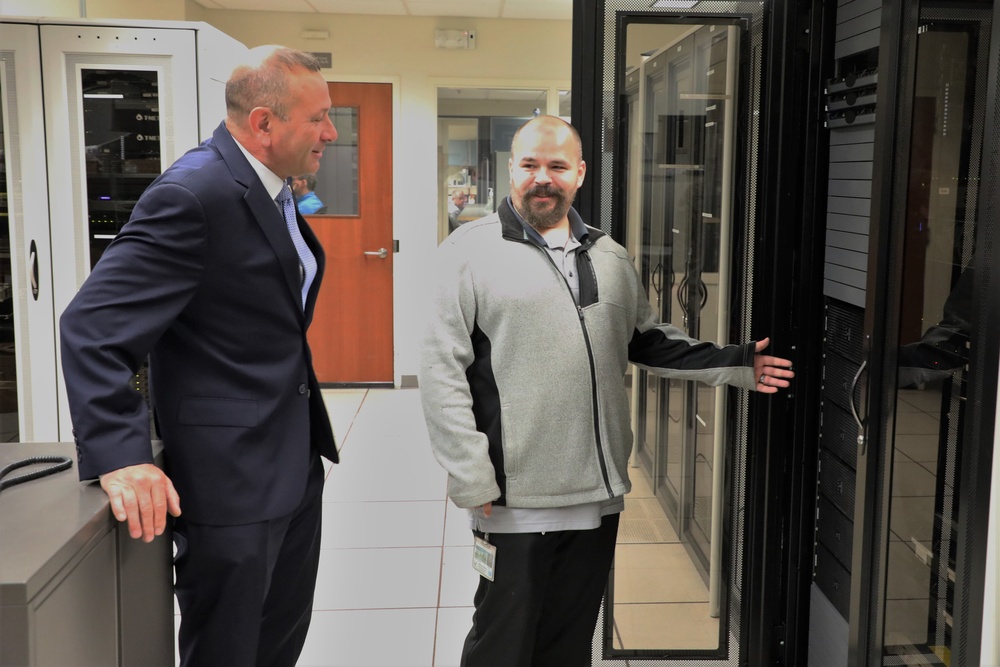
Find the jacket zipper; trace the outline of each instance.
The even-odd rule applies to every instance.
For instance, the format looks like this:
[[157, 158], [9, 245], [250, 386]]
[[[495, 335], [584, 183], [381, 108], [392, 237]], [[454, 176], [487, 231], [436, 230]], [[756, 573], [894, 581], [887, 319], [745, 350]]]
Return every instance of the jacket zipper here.
[[577, 304], [578, 312], [587, 350], [590, 366], [592, 393], [592, 411], [594, 422], [594, 429], [598, 458], [601, 468], [603, 479], [609, 498], [614, 497], [609, 478], [607, 463], [603, 451], [600, 426], [596, 374], [595, 365], [589, 333], [585, 322], [583, 309]]
[[[599, 406], [597, 390], [596, 369], [589, 332], [586, 325], [583, 309], [579, 304], [575, 304], [577, 310], [587, 352], [590, 370], [592, 394], [592, 409], [594, 432], [598, 458], [601, 469], [602, 477], [609, 498], [615, 497], [610, 483], [607, 462], [603, 451], [602, 440], [600, 432]], [[572, 300], [572, 291], [565, 277], [552, 258], [544, 248], [536, 246], [548, 260], [562, 279]], [[585, 251], [593, 244], [588, 244], [580, 247], [578, 251]]]

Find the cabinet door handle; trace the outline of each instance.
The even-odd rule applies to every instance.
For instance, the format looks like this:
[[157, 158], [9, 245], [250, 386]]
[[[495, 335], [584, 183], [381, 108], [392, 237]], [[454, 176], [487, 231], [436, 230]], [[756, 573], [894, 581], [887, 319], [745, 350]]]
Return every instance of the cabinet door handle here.
[[39, 293], [39, 272], [37, 246], [35, 240], [30, 242], [28, 263], [29, 265], [29, 280], [33, 299], [37, 301]]
[[866, 441], [864, 431], [864, 425], [855, 406], [854, 393], [859, 379], [867, 364], [867, 360], [865, 360], [858, 369], [851, 383], [848, 398], [850, 404], [852, 415], [858, 426], [858, 444], [861, 455], [865, 455]]

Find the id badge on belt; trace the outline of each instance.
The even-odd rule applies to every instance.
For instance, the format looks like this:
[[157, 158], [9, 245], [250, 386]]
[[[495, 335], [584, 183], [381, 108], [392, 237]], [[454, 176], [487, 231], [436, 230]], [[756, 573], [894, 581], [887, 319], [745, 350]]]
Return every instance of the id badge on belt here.
[[494, 581], [494, 574], [497, 548], [489, 543], [489, 534], [487, 533], [482, 537], [475, 537], [473, 556], [473, 568], [482, 576], [490, 581]]

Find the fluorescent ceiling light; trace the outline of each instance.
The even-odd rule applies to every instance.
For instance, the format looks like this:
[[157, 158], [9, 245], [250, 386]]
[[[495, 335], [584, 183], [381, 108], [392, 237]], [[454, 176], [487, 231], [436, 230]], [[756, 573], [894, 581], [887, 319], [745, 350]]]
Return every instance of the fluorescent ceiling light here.
[[699, 2], [699, 0], [654, 0], [651, 6], [653, 8], [689, 9], [695, 7]]
[[86, 99], [123, 99], [125, 95], [120, 94], [94, 93], [86, 93], [82, 96]]

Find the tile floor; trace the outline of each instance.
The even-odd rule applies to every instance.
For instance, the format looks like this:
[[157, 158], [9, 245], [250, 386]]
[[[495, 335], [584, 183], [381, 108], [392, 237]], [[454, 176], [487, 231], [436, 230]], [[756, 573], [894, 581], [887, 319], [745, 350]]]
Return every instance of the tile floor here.
[[[935, 522], [951, 517], [938, 515], [937, 503], [952, 498], [950, 471], [938, 469], [942, 422], [942, 391], [933, 385], [923, 389], [903, 389], [899, 391], [896, 407], [898, 415], [895, 428], [889, 546], [885, 640], [889, 653], [925, 653], [927, 647], [946, 645], [945, 626], [951, 624], [950, 614], [943, 609], [932, 613], [938, 603], [931, 585], [934, 579], [932, 568], [935, 549], [947, 549], [941, 542], [951, 536], [936, 535]], [[954, 577], [954, 570], [945, 562], [941, 565], [943, 577]], [[921, 664], [941, 664], [928, 656], [929, 661]]]
[[324, 392], [341, 448], [342, 464], [331, 467], [324, 494], [324, 537], [312, 624], [299, 666], [409, 666], [434, 667], [458, 665], [461, 646], [472, 619], [472, 599], [479, 578], [471, 566], [471, 534], [467, 526], [465, 513], [446, 501], [446, 476], [432, 456], [416, 390], [329, 390]]
[[[471, 623], [473, 597], [479, 578], [471, 566], [471, 537], [465, 512], [446, 500], [446, 476], [431, 454], [417, 389], [339, 389], [323, 390], [341, 450], [342, 464], [330, 467], [324, 494], [323, 546], [312, 623], [298, 667], [439, 667], [458, 666], [461, 647]], [[680, 641], [686, 639], [714, 645], [718, 622], [703, 614], [707, 592], [668, 526], [621, 532], [617, 569], [616, 646], [673, 646], [665, 631]], [[652, 494], [639, 482], [627, 501], [622, 527], [650, 521], [655, 512]], [[697, 628], [697, 619], [708, 619], [708, 639]]]

